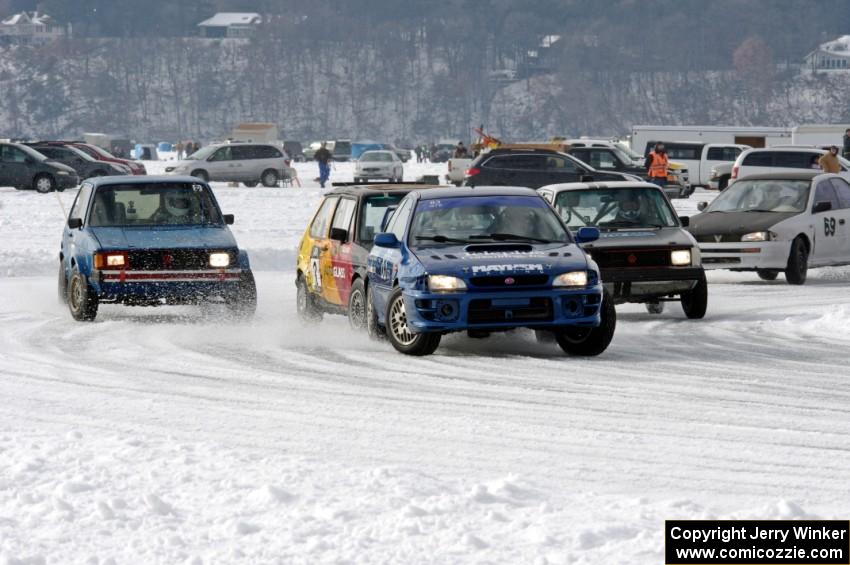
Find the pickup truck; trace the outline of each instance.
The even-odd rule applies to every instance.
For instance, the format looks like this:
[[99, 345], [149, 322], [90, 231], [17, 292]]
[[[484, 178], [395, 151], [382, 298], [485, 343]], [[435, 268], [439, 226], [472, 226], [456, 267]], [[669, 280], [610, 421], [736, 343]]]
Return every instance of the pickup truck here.
[[[735, 161], [742, 151], [751, 148], [746, 145], [734, 144], [672, 141], [658, 140], [665, 145], [670, 160], [683, 164], [688, 170], [691, 184], [697, 187], [709, 187], [712, 167], [724, 163], [731, 163]], [[646, 146], [644, 153], [645, 157], [654, 147], [657, 141], [649, 141]]]
[[447, 183], [457, 186], [461, 186], [464, 180], [466, 171], [469, 167], [473, 160], [470, 156], [469, 158], [450, 158], [448, 161], [448, 172], [446, 176]]

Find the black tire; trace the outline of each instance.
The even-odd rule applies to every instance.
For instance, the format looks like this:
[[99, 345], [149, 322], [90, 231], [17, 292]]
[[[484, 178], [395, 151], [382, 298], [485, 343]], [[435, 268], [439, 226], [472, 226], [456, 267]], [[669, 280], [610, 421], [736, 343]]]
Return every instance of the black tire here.
[[348, 304], [348, 320], [351, 328], [356, 331], [362, 331], [366, 329], [368, 312], [366, 308], [367, 304], [366, 289], [362, 279], [358, 278], [352, 284]]
[[99, 300], [88, 283], [87, 279], [75, 269], [72, 274], [68, 283], [67, 300], [69, 310], [73, 318], [78, 321], [91, 321], [95, 319], [98, 311]]
[[664, 302], [659, 301], [657, 302], [649, 302], [645, 303], [645, 307], [648, 313], [655, 315], [662, 314], [664, 310], [665, 304]]
[[808, 261], [809, 251], [805, 241], [800, 235], [792, 243], [788, 261], [785, 272], [786, 281], [792, 285], [801, 285], [805, 284], [807, 277]]
[[597, 327], [566, 327], [555, 333], [557, 343], [566, 354], [577, 356], [597, 356], [606, 350], [612, 340], [616, 327], [616, 312], [613, 300], [608, 292], [604, 290], [602, 299], [601, 312], [601, 324]]
[[191, 171], [190, 176], [197, 178], [204, 182], [209, 182], [209, 176], [207, 172], [201, 169]]
[[721, 192], [727, 188], [729, 184], [730, 178], [730, 176], [727, 175], [721, 176], [718, 181], [718, 187]]
[[687, 318], [692, 319], [701, 319], [706, 315], [708, 296], [708, 287], [704, 272], [696, 285], [692, 290], [681, 294], [680, 300], [683, 310]]
[[226, 302], [228, 309], [235, 316], [239, 318], [246, 319], [253, 317], [256, 311], [257, 303], [257, 295], [255, 279], [251, 271], [242, 274], [238, 283], [235, 283], [236, 289], [230, 293]]
[[33, 187], [38, 193], [45, 194], [55, 190], [56, 188], [56, 180], [49, 174], [43, 173], [36, 176], [33, 181]]
[[366, 291], [366, 330], [367, 334], [371, 339], [378, 340], [386, 339], [386, 328], [379, 324], [377, 313], [374, 306], [374, 300], [372, 288], [369, 286]]
[[442, 336], [438, 333], [413, 333], [407, 325], [405, 306], [401, 287], [396, 287], [390, 295], [387, 304], [386, 317], [387, 335], [394, 348], [401, 353], [414, 356], [423, 356], [432, 354], [438, 347]]
[[58, 297], [61, 304], [67, 304], [68, 296], [68, 283], [66, 275], [62, 261], [60, 259], [60, 263], [58, 273]]
[[274, 187], [278, 186], [280, 176], [278, 172], [272, 169], [268, 169], [262, 173], [260, 180], [264, 187]]
[[360, 177], [355, 177], [353, 182], [357, 184], [362, 183], [362, 179], [358, 178]]
[[247, 187], [252, 188], [256, 187], [259, 184], [258, 181], [246, 181], [242, 183], [242, 184]]
[[756, 271], [758, 275], [762, 280], [769, 281], [773, 281], [777, 279], [779, 271], [773, 270], [763, 270], [761, 269]]
[[315, 303], [315, 299], [307, 287], [303, 276], [299, 273], [296, 283], [296, 306], [298, 318], [305, 323], [315, 323], [321, 321], [322, 317], [322, 313]]

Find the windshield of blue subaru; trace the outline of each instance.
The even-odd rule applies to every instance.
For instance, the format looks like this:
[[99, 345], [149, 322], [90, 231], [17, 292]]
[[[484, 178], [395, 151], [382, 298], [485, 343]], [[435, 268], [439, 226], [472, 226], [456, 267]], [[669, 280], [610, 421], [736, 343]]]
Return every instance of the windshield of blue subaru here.
[[563, 221], [573, 230], [589, 226], [605, 230], [677, 227], [679, 224], [676, 216], [662, 192], [656, 188], [629, 187], [625, 188], [574, 190], [561, 191], [555, 199], [554, 206]]
[[497, 241], [542, 243], [571, 241], [569, 233], [545, 201], [538, 196], [480, 196], [424, 199], [418, 202], [410, 230], [409, 242], [412, 247], [422, 247], [447, 244], [490, 243]]
[[744, 179], [735, 182], [717, 196], [704, 212], [708, 213], [741, 212], [773, 212], [777, 213], [802, 212], [806, 209], [810, 187], [810, 181], [806, 180], [770, 179], [756, 179], [750, 180]]
[[223, 225], [223, 219], [206, 185], [191, 183], [159, 183], [157, 184], [134, 184], [103, 186], [97, 188], [89, 219], [89, 225], [94, 227], [182, 226]]

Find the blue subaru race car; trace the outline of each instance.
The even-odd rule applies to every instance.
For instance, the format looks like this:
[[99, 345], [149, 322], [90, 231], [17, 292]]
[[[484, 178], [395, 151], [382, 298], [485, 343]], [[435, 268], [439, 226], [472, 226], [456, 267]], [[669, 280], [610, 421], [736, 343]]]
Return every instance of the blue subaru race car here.
[[412, 192], [402, 200], [382, 233], [377, 235], [368, 259], [367, 328], [373, 337], [385, 333], [396, 350], [409, 355], [426, 355], [435, 352], [444, 333], [467, 331], [472, 337], [484, 337], [491, 332], [523, 327], [553, 334], [558, 344], [567, 354], [591, 356], [603, 353], [612, 339], [617, 319], [613, 302], [603, 289], [597, 267], [577, 244], [598, 239], [597, 228], [579, 229], [575, 240], [552, 207], [534, 191], [524, 188], [462, 187]]
[[129, 305], [190, 304], [204, 302], [223, 302], [235, 315], [246, 316], [253, 314], [256, 307], [256, 287], [246, 251], [239, 249], [228, 225], [233, 223], [233, 215], [223, 215], [209, 186], [196, 177], [121, 177], [92, 178], [82, 184], [71, 210], [62, 237], [58, 283], [60, 299], [66, 301], [75, 320], [94, 320], [100, 303], [121, 303]]

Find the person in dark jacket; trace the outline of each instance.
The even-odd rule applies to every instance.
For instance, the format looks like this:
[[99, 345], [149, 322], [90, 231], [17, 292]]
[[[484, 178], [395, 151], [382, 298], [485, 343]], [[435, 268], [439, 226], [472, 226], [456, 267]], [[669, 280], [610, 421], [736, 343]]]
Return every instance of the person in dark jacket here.
[[320, 148], [315, 152], [314, 159], [318, 162], [319, 170], [319, 180], [321, 188], [325, 188], [325, 185], [329, 178], [330, 172], [330, 163], [332, 159], [332, 154], [326, 147], [326, 142], [322, 142]]
[[843, 154], [845, 158], [850, 158], [850, 127], [845, 132], [843, 139]]
[[460, 141], [455, 148], [453, 158], [466, 158], [469, 156], [466, 148], [462, 141]]

